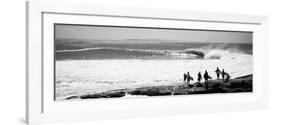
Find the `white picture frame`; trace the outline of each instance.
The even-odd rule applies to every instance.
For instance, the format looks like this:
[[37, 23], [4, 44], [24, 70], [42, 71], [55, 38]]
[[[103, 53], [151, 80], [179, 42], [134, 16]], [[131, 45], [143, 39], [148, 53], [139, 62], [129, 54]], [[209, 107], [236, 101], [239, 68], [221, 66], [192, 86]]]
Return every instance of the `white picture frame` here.
[[[27, 17], [26, 18], [26, 47], [27, 63], [26, 68], [27, 72], [26, 77], [26, 120], [28, 124], [36, 124], [54, 122], [79, 121], [88, 120], [111, 119], [140, 117], [161, 116], [200, 113], [228, 111], [237, 111], [244, 110], [263, 109], [267, 107], [267, 20], [266, 16], [231, 14], [200, 12], [189, 12], [174, 10], [148, 9], [146, 8], [134, 8], [110, 6], [101, 6], [85, 4], [80, 4], [52, 2], [39, 2], [31, 1], [26, 4]], [[53, 80], [53, 55], [53, 34], [54, 30], [53, 23], [60, 23], [102, 25], [130, 26], [176, 28], [183, 27], [191, 29], [222, 30], [247, 31], [253, 32], [253, 45], [254, 65], [253, 63], [254, 74], [253, 83], [254, 89], [253, 93], [245, 93], [217, 95], [200, 95], [167, 97], [160, 97], [133, 99], [109, 99], [82, 101], [55, 102], [53, 98], [54, 97]]]

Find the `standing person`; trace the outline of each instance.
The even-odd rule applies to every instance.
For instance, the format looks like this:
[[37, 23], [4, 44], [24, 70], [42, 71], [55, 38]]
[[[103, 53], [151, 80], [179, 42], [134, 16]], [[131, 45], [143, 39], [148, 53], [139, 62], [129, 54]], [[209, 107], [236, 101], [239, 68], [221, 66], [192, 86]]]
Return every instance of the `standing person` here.
[[200, 84], [202, 77], [201, 72], [200, 71], [198, 74], [198, 79], [197, 79]]
[[208, 82], [209, 76], [207, 70], [205, 70], [205, 72], [203, 76], [205, 80], [205, 85], [207, 91], [208, 89]]
[[190, 75], [188, 71], [187, 73], [187, 84], [189, 84], [192, 77]]
[[222, 70], [222, 74], [221, 72], [222, 76], [222, 77], [223, 82], [225, 77], [225, 72], [223, 68]]
[[209, 78], [209, 76], [207, 70], [205, 70], [204, 76], [205, 82], [207, 82]]
[[187, 79], [187, 76], [184, 72], [184, 83]]
[[217, 66], [217, 69], [215, 70], [217, 77], [217, 79], [219, 79], [221, 72], [219, 68]]

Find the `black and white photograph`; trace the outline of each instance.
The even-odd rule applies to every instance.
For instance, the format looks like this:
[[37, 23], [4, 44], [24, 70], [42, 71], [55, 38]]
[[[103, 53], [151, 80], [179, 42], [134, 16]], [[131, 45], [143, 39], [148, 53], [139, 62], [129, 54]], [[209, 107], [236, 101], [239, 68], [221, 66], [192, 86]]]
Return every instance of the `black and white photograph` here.
[[252, 81], [253, 75], [253, 32], [239, 31], [208, 30], [202, 29], [188, 29], [184, 28], [180, 29], [171, 28], [153, 27], [115, 26], [103, 25], [57, 24], [54, 24], [54, 78], [55, 101], [70, 100], [96, 99], [113, 98], [142, 98], [160, 96], [187, 96], [197, 94], [221, 94], [232, 93], [253, 92], [253, 85]]

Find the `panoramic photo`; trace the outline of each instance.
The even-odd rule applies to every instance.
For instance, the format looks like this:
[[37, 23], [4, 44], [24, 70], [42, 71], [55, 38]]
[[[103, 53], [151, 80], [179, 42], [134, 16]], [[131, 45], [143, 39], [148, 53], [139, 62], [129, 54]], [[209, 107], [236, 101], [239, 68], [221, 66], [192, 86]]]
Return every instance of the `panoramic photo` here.
[[178, 29], [143, 27], [87, 25], [65, 24], [54, 24], [55, 38], [54, 37], [55, 79], [55, 101], [66, 100], [102, 99], [107, 98], [142, 98], [158, 96], [170, 96], [202, 94], [221, 94], [230, 93], [253, 92], [253, 87], [252, 79], [253, 77], [253, 65], [252, 42], [253, 32], [233, 31], [199, 30], [197, 29]]

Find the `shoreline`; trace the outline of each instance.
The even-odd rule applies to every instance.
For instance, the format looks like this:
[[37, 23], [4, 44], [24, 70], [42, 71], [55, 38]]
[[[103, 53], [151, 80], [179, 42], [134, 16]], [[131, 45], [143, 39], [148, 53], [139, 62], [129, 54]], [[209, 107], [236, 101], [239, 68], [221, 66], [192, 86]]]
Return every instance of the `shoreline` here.
[[186, 83], [181, 85], [158, 86], [150, 86], [138, 88], [130, 89], [124, 89], [112, 90], [104, 92], [77, 96], [71, 96], [64, 99], [59, 99], [62, 100], [83, 99], [88, 99], [109, 98], [120, 98], [130, 96], [127, 98], [134, 98], [140, 96], [148, 96], [146, 97], [155, 96], [164, 96], [183, 95], [202, 94], [223, 93], [231, 93], [248, 92], [252, 92], [252, 79], [253, 75], [249, 74], [231, 79], [227, 82], [220, 79], [218, 80], [216, 79], [212, 79], [207, 82], [196, 83], [188, 85]]

